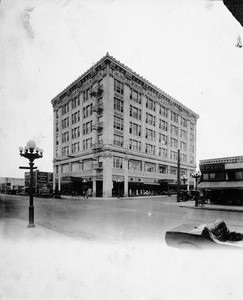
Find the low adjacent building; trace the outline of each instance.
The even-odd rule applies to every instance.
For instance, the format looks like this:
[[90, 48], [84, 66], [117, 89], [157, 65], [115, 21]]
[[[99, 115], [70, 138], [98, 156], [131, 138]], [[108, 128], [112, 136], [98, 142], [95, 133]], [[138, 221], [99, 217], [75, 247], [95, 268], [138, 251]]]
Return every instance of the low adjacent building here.
[[23, 187], [24, 187], [24, 178], [20, 178], [6, 177], [0, 177], [0, 190], [2, 193], [6, 193], [13, 192], [17, 191]]
[[243, 156], [235, 156], [231, 157], [212, 159], [200, 160], [200, 170], [202, 174], [200, 183], [197, 189], [203, 190], [204, 194], [210, 198], [212, 202], [220, 204], [237, 205], [243, 205]]

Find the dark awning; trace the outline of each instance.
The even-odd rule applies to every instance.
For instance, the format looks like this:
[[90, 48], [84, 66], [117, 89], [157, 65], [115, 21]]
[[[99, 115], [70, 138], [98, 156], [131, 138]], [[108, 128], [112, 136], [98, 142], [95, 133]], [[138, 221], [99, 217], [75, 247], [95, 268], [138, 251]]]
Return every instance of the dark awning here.
[[204, 189], [215, 190], [220, 189], [218, 190], [227, 189], [243, 189], [243, 181], [226, 181], [224, 182], [202, 182], [198, 185], [198, 189]]

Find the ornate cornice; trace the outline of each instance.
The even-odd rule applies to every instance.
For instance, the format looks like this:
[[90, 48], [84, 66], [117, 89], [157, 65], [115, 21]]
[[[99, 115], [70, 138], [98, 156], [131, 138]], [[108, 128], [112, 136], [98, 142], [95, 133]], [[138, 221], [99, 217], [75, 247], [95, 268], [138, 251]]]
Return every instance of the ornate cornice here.
[[65, 89], [60, 93], [51, 101], [53, 106], [57, 105], [58, 100], [64, 96], [67, 96], [69, 92], [74, 90], [78, 87], [80, 88], [84, 88], [88, 86], [87, 82], [92, 83], [92, 80], [106, 76], [108, 70], [110, 76], [114, 76], [122, 80], [126, 84], [137, 89], [143, 93], [148, 92], [161, 104], [168, 103], [169, 106], [176, 107], [180, 112], [184, 112], [190, 118], [195, 122], [200, 116], [194, 112], [190, 109], [156, 86], [151, 83], [146, 79], [139, 75], [131, 69], [123, 64], [107, 53], [104, 57], [103, 57], [95, 64], [73, 82]]

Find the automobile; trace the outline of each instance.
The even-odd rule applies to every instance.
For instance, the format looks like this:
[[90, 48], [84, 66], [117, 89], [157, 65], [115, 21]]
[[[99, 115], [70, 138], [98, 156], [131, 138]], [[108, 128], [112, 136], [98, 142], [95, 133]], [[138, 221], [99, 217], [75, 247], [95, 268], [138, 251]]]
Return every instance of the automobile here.
[[170, 230], [166, 232], [165, 237], [166, 244], [169, 246], [181, 249], [197, 249], [220, 248], [226, 248], [243, 249], [243, 233], [229, 230], [225, 222], [221, 219], [217, 219], [209, 223], [203, 224], [184, 224]]

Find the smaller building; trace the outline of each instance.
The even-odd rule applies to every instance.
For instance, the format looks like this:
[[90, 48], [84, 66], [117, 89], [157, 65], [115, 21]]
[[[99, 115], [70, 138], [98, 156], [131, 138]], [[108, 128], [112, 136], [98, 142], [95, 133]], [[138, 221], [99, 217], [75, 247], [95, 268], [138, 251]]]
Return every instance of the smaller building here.
[[238, 205], [243, 205], [243, 156], [234, 156], [236, 157], [231, 157], [212, 159], [200, 160], [200, 170], [202, 174], [200, 183], [198, 189], [203, 191], [204, 196], [210, 198], [211, 202], [219, 204]]
[[0, 177], [0, 192], [3, 193], [15, 193], [15, 192], [20, 190], [23, 186], [24, 188], [24, 178], [20, 178], [6, 177]]

